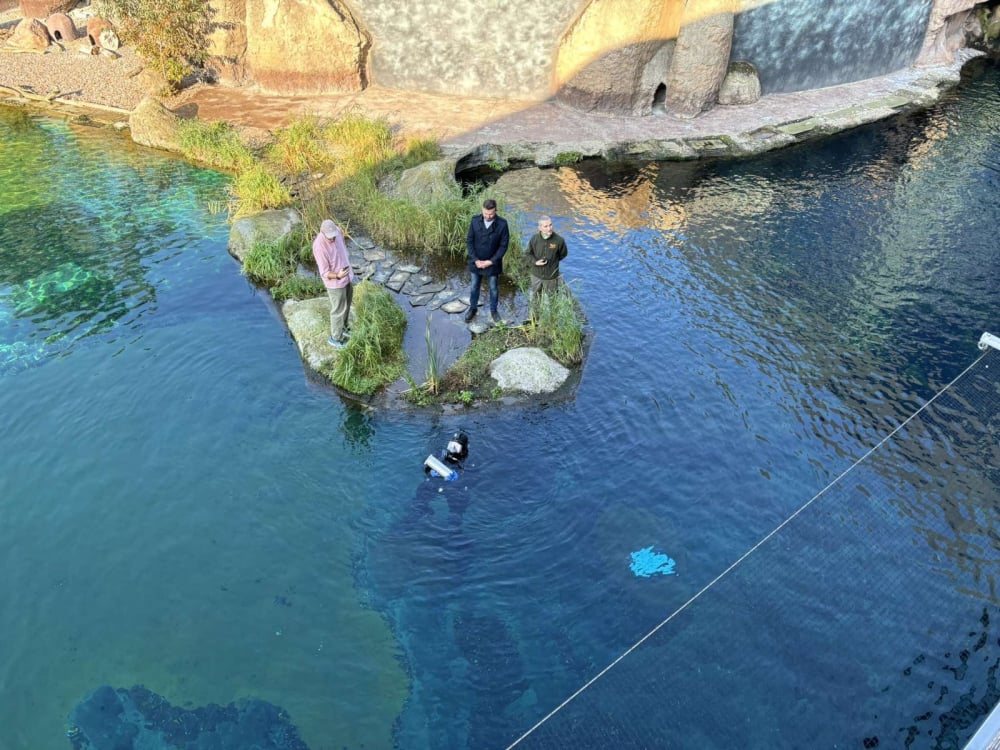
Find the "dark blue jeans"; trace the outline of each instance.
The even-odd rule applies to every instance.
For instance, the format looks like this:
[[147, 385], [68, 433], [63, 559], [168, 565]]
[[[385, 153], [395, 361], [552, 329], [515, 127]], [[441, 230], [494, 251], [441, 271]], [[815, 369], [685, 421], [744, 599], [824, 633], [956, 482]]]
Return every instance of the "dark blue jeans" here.
[[[496, 274], [485, 277], [489, 280], [490, 308], [491, 313], [497, 312], [499, 299], [499, 285], [498, 283], [499, 275]], [[472, 283], [470, 289], [470, 310], [476, 310], [478, 306], [481, 284], [484, 276], [480, 274], [472, 274]]]

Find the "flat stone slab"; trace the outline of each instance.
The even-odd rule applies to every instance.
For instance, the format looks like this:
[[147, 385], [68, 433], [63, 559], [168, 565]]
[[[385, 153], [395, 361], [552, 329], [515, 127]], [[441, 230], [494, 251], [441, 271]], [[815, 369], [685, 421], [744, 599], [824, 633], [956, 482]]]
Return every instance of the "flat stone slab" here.
[[410, 277], [410, 273], [403, 270], [397, 269], [385, 283], [385, 286], [395, 292], [400, 292], [404, 285]]
[[310, 368], [329, 377], [336, 362], [337, 351], [327, 343], [330, 336], [330, 303], [328, 297], [323, 296], [300, 301], [288, 300], [281, 307], [282, 314], [303, 359]]
[[446, 313], [453, 314], [464, 312], [469, 307], [468, 303], [459, 299], [455, 299], [440, 305], [440, 309]]

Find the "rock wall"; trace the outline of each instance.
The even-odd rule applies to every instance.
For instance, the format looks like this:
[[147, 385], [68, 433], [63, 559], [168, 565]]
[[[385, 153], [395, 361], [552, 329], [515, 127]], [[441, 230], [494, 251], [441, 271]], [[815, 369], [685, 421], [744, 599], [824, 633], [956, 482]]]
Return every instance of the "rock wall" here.
[[964, 43], [963, 24], [976, 4], [974, 0], [618, 0], [422, 0], [210, 0], [216, 12], [210, 64], [223, 82], [254, 85], [269, 93], [300, 94], [359, 90], [373, 84], [388, 88], [474, 97], [537, 101], [555, 96], [575, 108], [633, 115], [649, 114], [660, 103], [671, 114], [690, 118], [715, 105], [729, 60], [751, 63], [758, 71], [762, 94], [809, 89], [885, 74], [914, 64], [948, 56]]

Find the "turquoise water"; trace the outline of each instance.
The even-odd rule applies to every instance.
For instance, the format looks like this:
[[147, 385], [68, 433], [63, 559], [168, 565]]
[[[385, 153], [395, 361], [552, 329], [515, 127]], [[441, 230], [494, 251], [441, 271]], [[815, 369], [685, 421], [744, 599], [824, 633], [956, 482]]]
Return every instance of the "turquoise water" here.
[[[571, 246], [565, 272], [588, 312], [595, 337], [573, 402], [438, 416], [357, 412], [307, 375], [274, 306], [242, 279], [225, 250], [227, 226], [203, 207], [223, 190], [222, 178], [62, 123], [3, 116], [0, 167], [0, 409], [8, 425], [0, 435], [0, 560], [5, 607], [0, 610], [0, 718], [12, 748], [65, 748], [66, 714], [95, 686], [143, 684], [183, 707], [255, 696], [285, 707], [312, 749], [506, 747], [736, 560], [975, 360], [980, 332], [995, 331], [1000, 122], [997, 70], [985, 67], [932, 111], [750, 161], [530, 170], [500, 180], [516, 210], [550, 213]], [[995, 624], [998, 510], [996, 361], [986, 359], [956, 395], [810, 508], [524, 742], [528, 747], [866, 747], [956, 747], [1000, 696], [992, 673], [1000, 662]], [[470, 458], [458, 483], [425, 483], [420, 463], [460, 427], [470, 434]], [[648, 549], [673, 561], [672, 575], [635, 575], [632, 556]]]

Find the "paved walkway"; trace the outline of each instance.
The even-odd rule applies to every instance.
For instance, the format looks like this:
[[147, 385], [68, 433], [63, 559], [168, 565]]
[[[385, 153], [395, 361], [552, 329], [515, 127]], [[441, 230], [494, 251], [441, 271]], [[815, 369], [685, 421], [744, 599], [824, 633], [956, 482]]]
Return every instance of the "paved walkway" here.
[[620, 154], [642, 158], [695, 158], [705, 152], [743, 154], [764, 151], [808, 137], [838, 131], [883, 118], [910, 107], [928, 105], [936, 99], [942, 89], [957, 83], [962, 65], [977, 54], [966, 49], [947, 65], [908, 69], [877, 78], [810, 91], [768, 95], [749, 106], [717, 106], [690, 121], [665, 114], [637, 117], [615, 116], [577, 111], [556, 101], [534, 102], [444, 96], [373, 87], [357, 93], [304, 96], [268, 96], [246, 90], [204, 86], [185, 92], [171, 105], [205, 120], [225, 120], [235, 124], [271, 130], [300, 115], [335, 116], [354, 111], [371, 116], [384, 116], [405, 134], [437, 137], [448, 154], [460, 156], [485, 147], [495, 150], [490, 157], [551, 164], [558, 153], [573, 152], [587, 156]]

